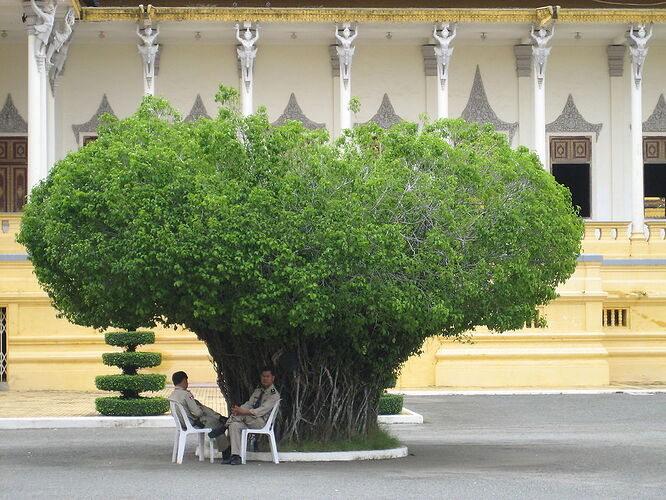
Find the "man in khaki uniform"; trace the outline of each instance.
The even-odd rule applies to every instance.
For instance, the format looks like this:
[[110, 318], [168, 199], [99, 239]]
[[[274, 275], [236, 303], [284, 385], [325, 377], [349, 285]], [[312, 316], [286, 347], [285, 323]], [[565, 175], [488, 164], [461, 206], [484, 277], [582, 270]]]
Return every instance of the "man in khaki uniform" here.
[[168, 400], [180, 403], [184, 408], [192, 424], [196, 427], [207, 427], [214, 429], [222, 424], [226, 421], [226, 417], [224, 417], [217, 412], [199, 402], [188, 389], [188, 381], [187, 374], [181, 370], [172, 374], [172, 381], [175, 387]]
[[[272, 409], [281, 398], [274, 386], [275, 375], [272, 368], [266, 367], [261, 371], [261, 384], [252, 394], [247, 402], [240, 406], [233, 406], [232, 414], [223, 426], [213, 430], [208, 436], [213, 437], [219, 436], [221, 446], [231, 441], [231, 457], [222, 461], [228, 463], [232, 465], [241, 465], [240, 453], [242, 428], [260, 428], [264, 427]], [[228, 429], [229, 439], [223, 434], [226, 426]]]

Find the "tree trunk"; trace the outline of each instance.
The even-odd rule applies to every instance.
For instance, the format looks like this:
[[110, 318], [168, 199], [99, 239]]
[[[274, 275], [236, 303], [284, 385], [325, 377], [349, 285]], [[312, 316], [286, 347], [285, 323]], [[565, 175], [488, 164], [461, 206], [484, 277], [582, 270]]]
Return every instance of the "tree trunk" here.
[[276, 370], [276, 386], [282, 398], [277, 427], [280, 437], [291, 441], [347, 439], [357, 435], [365, 435], [376, 426], [379, 398], [384, 387], [371, 373], [363, 373], [363, 367], [356, 363], [323, 354], [327, 352], [322, 342], [300, 343], [291, 349], [262, 342], [250, 343], [245, 339], [230, 339], [219, 332], [207, 331], [197, 331], [198, 336], [207, 344], [218, 378], [218, 384], [230, 407], [244, 403], [259, 383], [260, 370], [265, 366], [273, 366]]

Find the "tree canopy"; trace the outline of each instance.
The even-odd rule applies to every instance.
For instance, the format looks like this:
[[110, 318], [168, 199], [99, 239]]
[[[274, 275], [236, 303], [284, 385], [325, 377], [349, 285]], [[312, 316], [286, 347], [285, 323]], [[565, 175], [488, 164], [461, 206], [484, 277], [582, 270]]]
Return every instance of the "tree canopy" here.
[[400, 367], [432, 335], [459, 335], [482, 324], [496, 331], [520, 328], [533, 317], [535, 307], [556, 298], [555, 287], [574, 273], [583, 224], [571, 204], [570, 193], [542, 168], [535, 154], [522, 147], [512, 150], [505, 136], [488, 127], [453, 119], [420, 124], [404, 122], [386, 131], [373, 124], [355, 127], [333, 142], [325, 130], [306, 130], [298, 121], [272, 127], [264, 110], [244, 119], [235, 110], [233, 90], [222, 88], [218, 98], [222, 105], [218, 117], [185, 124], [164, 99], [146, 98], [134, 115], [120, 121], [107, 119], [96, 141], [67, 156], [31, 194], [18, 240], [27, 247], [39, 280], [60, 312], [74, 323], [100, 329], [149, 327], [158, 323], [186, 326], [205, 342], [213, 358], [221, 388], [230, 403], [240, 403], [256, 382], [258, 367], [268, 363], [277, 365], [285, 404], [283, 430], [290, 438], [365, 433], [375, 422], [379, 393], [392, 382]]

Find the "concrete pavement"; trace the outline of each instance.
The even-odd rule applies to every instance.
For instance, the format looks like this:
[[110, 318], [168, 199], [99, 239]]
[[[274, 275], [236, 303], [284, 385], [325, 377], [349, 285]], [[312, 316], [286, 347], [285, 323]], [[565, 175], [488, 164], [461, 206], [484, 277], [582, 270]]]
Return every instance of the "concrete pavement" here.
[[[384, 461], [345, 463], [256, 463], [235, 467], [198, 462], [189, 452], [182, 466], [170, 464], [172, 432], [167, 429], [72, 429], [21, 431], [0, 431], [0, 498], [162, 498], [203, 499], [229, 496], [244, 498], [581, 498], [663, 498], [666, 487], [666, 395], [605, 394], [601, 395], [487, 396], [423, 396], [406, 398], [405, 405], [424, 415], [425, 424], [397, 426], [391, 429], [411, 450], [408, 458]], [[193, 450], [195, 439], [191, 440], [188, 452]]]

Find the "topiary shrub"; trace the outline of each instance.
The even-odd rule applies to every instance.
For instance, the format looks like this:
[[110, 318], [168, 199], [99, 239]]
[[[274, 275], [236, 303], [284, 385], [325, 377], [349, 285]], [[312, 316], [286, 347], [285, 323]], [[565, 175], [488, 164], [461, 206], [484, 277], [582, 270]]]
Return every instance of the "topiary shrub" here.
[[385, 393], [380, 396], [379, 412], [377, 412], [381, 415], [391, 415], [400, 414], [402, 410], [403, 404], [403, 395], [397, 394], [391, 394]]
[[99, 413], [110, 416], [137, 416], [160, 415], [169, 410], [169, 404], [167, 399], [159, 397], [140, 397], [140, 393], [146, 391], [158, 391], [165, 388], [166, 375], [159, 374], [137, 374], [137, 369], [158, 366], [161, 362], [161, 354], [149, 352], [135, 352], [136, 346], [154, 343], [155, 339], [154, 332], [110, 332], [105, 334], [105, 342], [109, 345], [124, 347], [126, 352], [102, 353], [102, 360], [105, 365], [116, 366], [122, 369], [122, 374], [97, 376], [95, 380], [96, 387], [100, 390], [121, 392], [121, 397], [111, 397], [97, 398], [95, 402], [96, 408]]

